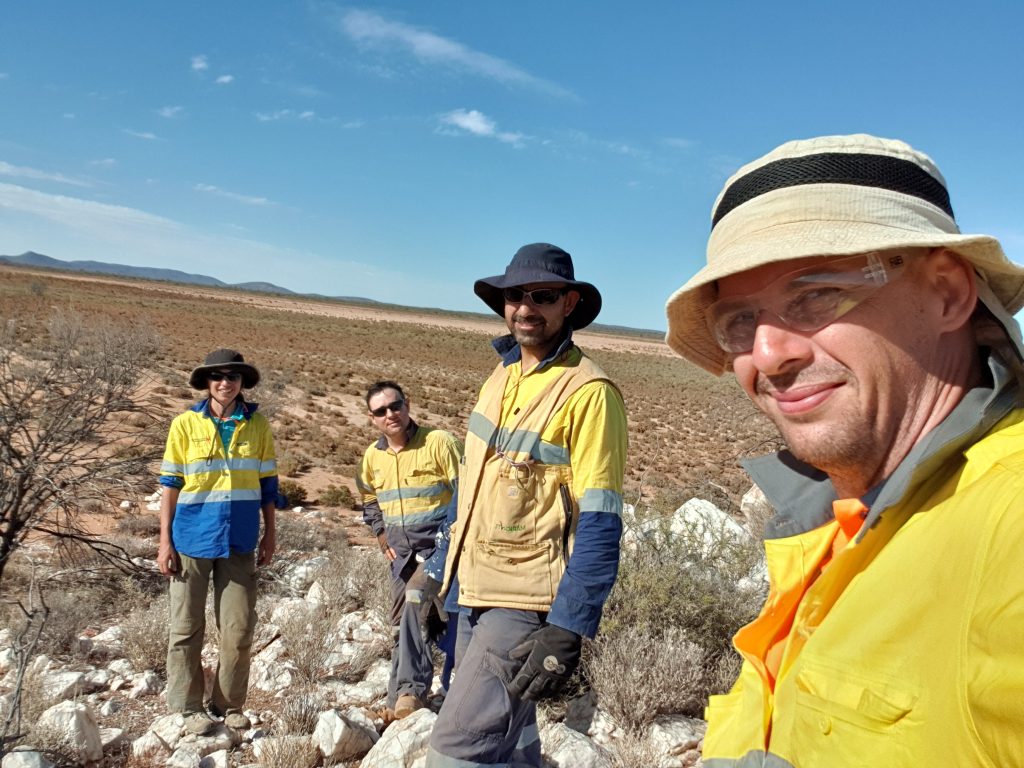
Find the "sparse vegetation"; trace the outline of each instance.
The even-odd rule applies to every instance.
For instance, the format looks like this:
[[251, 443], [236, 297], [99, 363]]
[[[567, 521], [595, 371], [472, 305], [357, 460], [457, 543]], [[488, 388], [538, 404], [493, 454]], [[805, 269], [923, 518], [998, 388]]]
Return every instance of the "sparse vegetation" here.
[[320, 492], [319, 497], [320, 504], [333, 507], [345, 507], [352, 508], [355, 504], [355, 500], [351, 491], [346, 486], [338, 486], [331, 484], [324, 490]]
[[279, 485], [279, 491], [287, 500], [288, 506], [298, 506], [305, 502], [307, 498], [307, 492], [305, 488], [297, 482], [289, 480], [280, 480]]

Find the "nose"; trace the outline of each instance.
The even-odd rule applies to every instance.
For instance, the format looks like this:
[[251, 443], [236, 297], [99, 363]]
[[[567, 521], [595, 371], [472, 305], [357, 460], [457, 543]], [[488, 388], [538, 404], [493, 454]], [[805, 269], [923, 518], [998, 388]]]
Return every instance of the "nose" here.
[[760, 373], [770, 376], [786, 373], [801, 367], [814, 356], [809, 335], [795, 330], [786, 325], [777, 317], [769, 312], [762, 312], [755, 333], [751, 354], [753, 364]]

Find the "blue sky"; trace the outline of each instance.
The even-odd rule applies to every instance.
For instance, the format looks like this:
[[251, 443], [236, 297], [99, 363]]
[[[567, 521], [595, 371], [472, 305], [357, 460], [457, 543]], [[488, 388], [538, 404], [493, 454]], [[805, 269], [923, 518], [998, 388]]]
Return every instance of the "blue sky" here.
[[934, 157], [947, 179], [961, 230], [996, 235], [1013, 260], [1024, 263], [1024, 66], [1020, 62], [1024, 3], [796, 2], [394, 2], [353, 5], [323, 2], [36, 2], [6, 4], [0, 34], [0, 254], [38, 251], [63, 260], [95, 259], [205, 273], [230, 282], [265, 279], [296, 291], [359, 296], [411, 305], [487, 311], [471, 292], [474, 279], [499, 273], [520, 244], [554, 241], [574, 254], [578, 277], [595, 283], [604, 295], [602, 322], [663, 330], [663, 302], [702, 262], [710, 207], [724, 180], [739, 166], [788, 139], [862, 131], [905, 140]]

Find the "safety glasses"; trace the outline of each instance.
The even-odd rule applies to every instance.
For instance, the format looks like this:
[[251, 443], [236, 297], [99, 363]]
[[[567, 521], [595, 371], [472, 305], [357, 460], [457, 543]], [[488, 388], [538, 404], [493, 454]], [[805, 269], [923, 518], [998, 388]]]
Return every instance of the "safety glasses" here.
[[384, 417], [388, 411], [399, 413], [405, 404], [404, 399], [399, 399], [378, 408], [370, 410], [371, 415], [375, 417]]
[[502, 290], [505, 302], [516, 304], [523, 303], [527, 297], [534, 305], [550, 305], [556, 303], [560, 297], [566, 293], [566, 288], [540, 288], [526, 291], [518, 287], [509, 287]]
[[806, 333], [818, 331], [834, 322], [874, 295], [899, 275], [909, 255], [905, 253], [870, 253], [847, 258], [826, 261], [813, 267], [795, 270], [779, 277], [755, 294], [725, 298], [715, 302], [706, 311], [705, 317], [710, 331], [720, 347], [730, 354], [742, 354], [752, 351], [761, 313], [769, 312], [791, 329]]
[[212, 371], [207, 374], [207, 380], [217, 382], [227, 379], [229, 382], [236, 383], [242, 380], [242, 373], [231, 371], [230, 372], [222, 371]]

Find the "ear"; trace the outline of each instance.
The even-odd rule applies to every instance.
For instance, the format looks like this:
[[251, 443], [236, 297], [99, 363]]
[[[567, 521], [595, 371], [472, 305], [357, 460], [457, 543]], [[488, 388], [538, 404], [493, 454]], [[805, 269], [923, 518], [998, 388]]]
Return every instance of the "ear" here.
[[568, 317], [576, 307], [581, 297], [580, 292], [571, 289], [567, 291], [565, 305], [564, 316]]
[[973, 267], [968, 261], [946, 249], [942, 248], [934, 250], [925, 257], [924, 269], [927, 282], [933, 288], [933, 294], [939, 302], [938, 329], [942, 332], [955, 332], [968, 324], [977, 304], [976, 276]]

